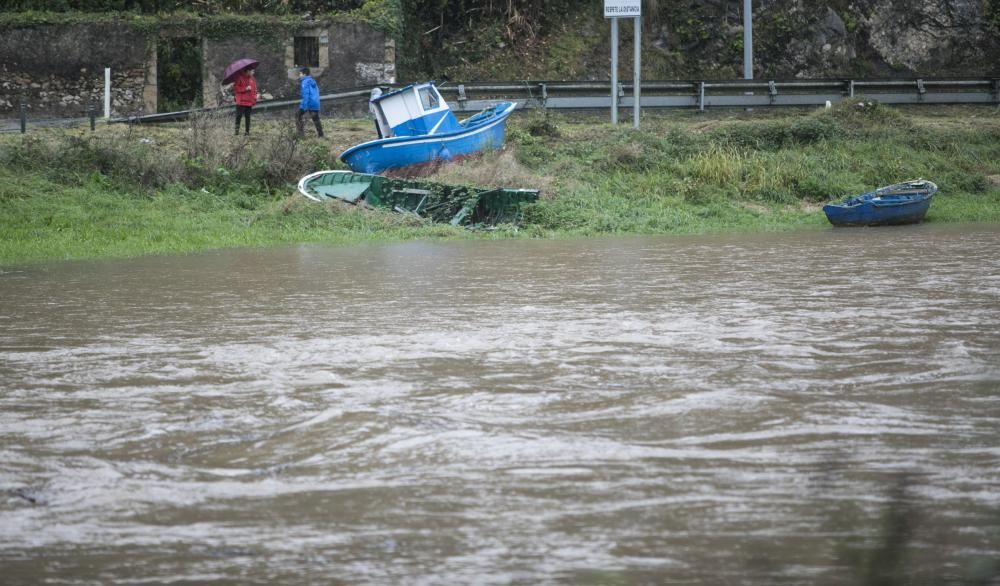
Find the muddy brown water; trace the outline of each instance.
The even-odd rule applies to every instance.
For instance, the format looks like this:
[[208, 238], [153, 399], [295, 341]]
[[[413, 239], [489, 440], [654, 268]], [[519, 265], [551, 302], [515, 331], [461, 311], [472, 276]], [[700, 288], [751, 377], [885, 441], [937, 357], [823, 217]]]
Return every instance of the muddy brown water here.
[[883, 576], [929, 584], [998, 580], [1000, 567], [1000, 226], [924, 226], [822, 230], [785, 234], [499, 242], [410, 243], [340, 248], [314, 246], [7, 268], [0, 277], [0, 582], [71, 584], [859, 584]]

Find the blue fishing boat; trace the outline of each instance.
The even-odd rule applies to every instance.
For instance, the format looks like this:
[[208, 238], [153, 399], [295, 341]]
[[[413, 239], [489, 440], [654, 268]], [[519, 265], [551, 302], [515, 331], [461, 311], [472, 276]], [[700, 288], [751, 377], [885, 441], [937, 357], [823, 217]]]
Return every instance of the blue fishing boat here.
[[512, 102], [500, 102], [463, 121], [458, 121], [432, 81], [413, 85], [372, 98], [370, 103], [380, 138], [351, 147], [339, 156], [354, 172], [376, 174], [389, 170], [401, 169], [455, 159], [486, 149], [497, 149], [503, 146], [506, 121], [517, 105]]
[[823, 210], [831, 224], [835, 226], [870, 226], [912, 224], [920, 222], [924, 217], [938, 188], [934, 183], [920, 179], [895, 184], [880, 188], [875, 191], [851, 197], [841, 202], [824, 206]]

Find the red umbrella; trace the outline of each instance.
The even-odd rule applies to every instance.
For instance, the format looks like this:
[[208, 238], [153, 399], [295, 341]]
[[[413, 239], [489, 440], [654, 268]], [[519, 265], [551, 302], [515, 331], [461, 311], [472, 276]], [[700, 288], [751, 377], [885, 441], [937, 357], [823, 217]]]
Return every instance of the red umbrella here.
[[247, 58], [243, 58], [233, 62], [225, 68], [222, 82], [225, 84], [232, 83], [237, 75], [239, 73], [245, 69], [249, 69], [256, 68], [258, 64], [258, 60]]

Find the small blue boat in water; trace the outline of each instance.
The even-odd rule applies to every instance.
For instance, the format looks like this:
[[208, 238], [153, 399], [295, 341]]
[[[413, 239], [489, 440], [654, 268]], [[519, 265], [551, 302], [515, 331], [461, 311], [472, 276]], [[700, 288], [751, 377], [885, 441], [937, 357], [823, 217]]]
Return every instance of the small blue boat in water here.
[[432, 81], [413, 85], [372, 98], [370, 103], [380, 138], [351, 147], [339, 156], [354, 172], [376, 174], [389, 170], [401, 169], [455, 159], [486, 149], [497, 149], [503, 146], [506, 121], [517, 105], [512, 102], [501, 102], [463, 121], [458, 121]]
[[871, 226], [912, 224], [922, 221], [938, 188], [934, 183], [921, 179], [894, 184], [880, 188], [875, 191], [851, 197], [839, 203], [825, 205], [823, 210], [831, 224], [835, 226]]

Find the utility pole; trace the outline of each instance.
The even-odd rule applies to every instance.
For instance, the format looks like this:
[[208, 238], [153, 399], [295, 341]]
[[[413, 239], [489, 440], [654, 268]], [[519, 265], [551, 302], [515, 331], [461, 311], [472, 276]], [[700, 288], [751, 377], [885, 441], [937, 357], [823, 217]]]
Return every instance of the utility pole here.
[[752, 44], [753, 44], [752, 21], [752, 15], [751, 0], [744, 0], [744, 34], [743, 38], [744, 44], [744, 61], [743, 65], [744, 75], [744, 79], [749, 80], [753, 80]]

